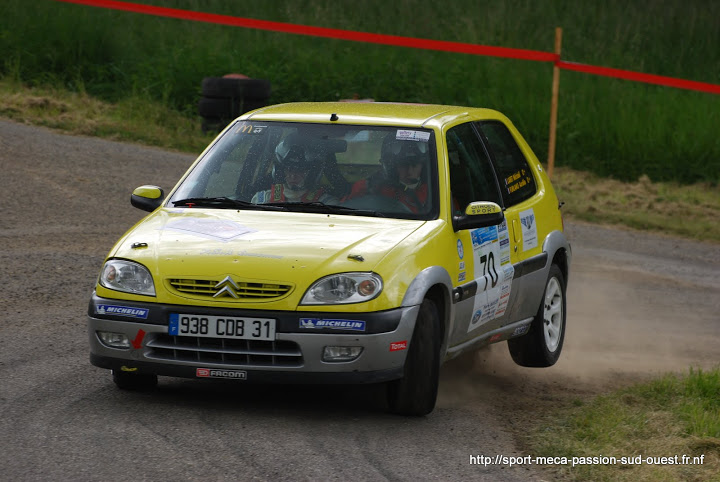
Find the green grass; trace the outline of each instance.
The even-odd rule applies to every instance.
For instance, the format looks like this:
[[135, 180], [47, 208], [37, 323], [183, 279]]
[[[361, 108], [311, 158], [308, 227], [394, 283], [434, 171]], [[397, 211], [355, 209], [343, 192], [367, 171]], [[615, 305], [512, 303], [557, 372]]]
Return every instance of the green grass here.
[[48, 86], [29, 88], [15, 81], [0, 78], [0, 116], [26, 123], [65, 131], [74, 134], [101, 137], [115, 140], [132, 142], [186, 152], [199, 153], [209, 144], [215, 134], [203, 134], [199, 119], [185, 116], [162, 103], [154, 101], [142, 95], [129, 96], [114, 103], [104, 102], [83, 92], [79, 93]]
[[[549, 468], [558, 476], [573, 480], [716, 480], [720, 480], [720, 369], [706, 370], [692, 369], [683, 376], [670, 374], [648, 383], [638, 385], [585, 402], [577, 401], [573, 407], [566, 407], [560, 412], [546, 414], [546, 419], [527, 436], [529, 451], [540, 456], [554, 456], [577, 457], [600, 456], [620, 458], [642, 456], [643, 463], [561, 466]], [[646, 457], [675, 457], [682, 463], [682, 455], [688, 456], [687, 462], [694, 461], [703, 463], [654, 465], [647, 463]]]
[[[28, 85], [75, 91], [115, 103], [132, 99], [151, 99], [190, 118], [195, 115], [202, 77], [237, 72], [273, 82], [271, 102], [329, 100], [358, 96], [385, 100], [455, 104], [496, 108], [507, 114], [522, 130], [540, 158], [546, 158], [550, 96], [551, 64], [435, 52], [267, 32], [140, 15], [45, 0], [4, 0], [0, 24], [0, 75]], [[214, 0], [143, 0], [143, 3], [238, 16], [352, 30], [548, 51], [552, 50], [555, 26], [564, 27], [563, 59], [720, 84], [720, 3], [701, 0], [608, 1], [599, 3], [593, 0], [534, 2], [525, 0], [429, 2], [420, 0], [337, 2], [332, 0], [233, 2]], [[645, 173], [654, 181], [720, 182], [720, 139], [714, 126], [720, 125], [720, 96], [646, 85], [564, 71], [561, 75], [557, 164], [633, 182]]]

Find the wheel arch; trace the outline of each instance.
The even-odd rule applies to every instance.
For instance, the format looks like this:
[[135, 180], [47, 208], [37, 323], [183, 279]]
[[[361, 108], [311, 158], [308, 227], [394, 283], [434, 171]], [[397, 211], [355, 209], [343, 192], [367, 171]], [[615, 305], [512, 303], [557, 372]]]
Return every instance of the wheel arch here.
[[441, 355], [446, 352], [448, 340], [448, 335], [452, 330], [453, 311], [452, 296], [452, 282], [449, 274], [444, 268], [437, 266], [433, 266], [425, 269], [419, 273], [410, 285], [403, 299], [402, 306], [409, 306], [418, 305], [422, 303], [424, 299], [430, 299], [435, 304], [440, 318], [441, 342]]
[[559, 231], [554, 231], [546, 237], [543, 246], [543, 251], [547, 253], [550, 262], [547, 266], [547, 270], [552, 264], [556, 264], [561, 269], [566, 287], [568, 282], [569, 269], [572, 255], [571, 247], [563, 232]]

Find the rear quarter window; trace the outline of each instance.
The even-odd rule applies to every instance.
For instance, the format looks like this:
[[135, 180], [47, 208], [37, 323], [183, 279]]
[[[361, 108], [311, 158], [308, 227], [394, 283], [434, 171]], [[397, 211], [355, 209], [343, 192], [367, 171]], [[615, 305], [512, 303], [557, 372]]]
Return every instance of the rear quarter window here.
[[517, 204], [533, 196], [537, 190], [536, 182], [526, 159], [511, 133], [503, 123], [494, 121], [475, 123], [485, 139], [497, 172], [503, 200], [506, 207]]

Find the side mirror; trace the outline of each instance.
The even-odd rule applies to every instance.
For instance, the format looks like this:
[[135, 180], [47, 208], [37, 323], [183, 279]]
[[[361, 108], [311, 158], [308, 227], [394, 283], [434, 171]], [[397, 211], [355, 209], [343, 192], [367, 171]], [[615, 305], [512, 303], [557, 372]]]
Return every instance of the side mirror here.
[[488, 226], [499, 225], [504, 219], [504, 214], [501, 207], [497, 204], [492, 202], [471, 202], [466, 208], [464, 214], [457, 216], [453, 216], [453, 225], [454, 231], [479, 228]]
[[138, 187], [134, 190], [131, 196], [131, 202], [132, 206], [145, 211], [152, 212], [160, 206], [164, 199], [164, 192], [160, 187], [148, 185]]

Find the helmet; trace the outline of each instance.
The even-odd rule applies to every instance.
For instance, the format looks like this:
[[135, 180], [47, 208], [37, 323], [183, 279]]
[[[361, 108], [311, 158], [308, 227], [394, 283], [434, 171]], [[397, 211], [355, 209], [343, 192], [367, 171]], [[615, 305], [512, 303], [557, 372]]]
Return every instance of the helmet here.
[[273, 168], [273, 180], [276, 184], [285, 182], [286, 170], [300, 171], [304, 171], [306, 176], [302, 186], [299, 188], [308, 189], [312, 189], [321, 178], [323, 165], [319, 160], [317, 156], [312, 156], [302, 139], [297, 133], [293, 133], [284, 138], [276, 147], [275, 152], [275, 162]]
[[386, 178], [395, 181], [397, 180], [397, 172], [396, 168], [404, 164], [411, 164], [422, 163], [425, 172], [429, 159], [428, 142], [397, 139], [394, 133], [389, 133], [383, 140], [380, 160]]

